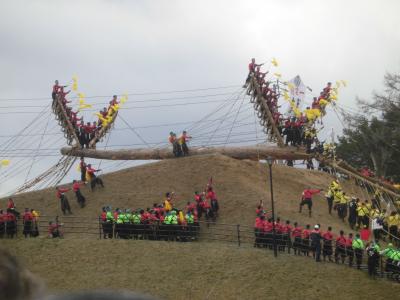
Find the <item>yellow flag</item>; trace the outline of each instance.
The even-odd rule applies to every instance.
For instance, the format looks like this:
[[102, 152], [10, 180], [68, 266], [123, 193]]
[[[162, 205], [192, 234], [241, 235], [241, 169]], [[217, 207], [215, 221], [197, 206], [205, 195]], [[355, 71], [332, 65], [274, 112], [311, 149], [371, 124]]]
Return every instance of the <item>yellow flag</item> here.
[[274, 57], [271, 61], [272, 65], [276, 67], [278, 66], [278, 63], [276, 59]]
[[76, 82], [73, 82], [72, 87], [72, 89], [75, 93], [78, 89], [78, 87]]
[[11, 162], [7, 159], [3, 159], [2, 161], [1, 159], [1, 165], [4, 166], [8, 166], [10, 163]]
[[279, 73], [274, 73], [274, 74], [276, 77], [281, 78], [282, 75]]
[[289, 81], [288, 85], [288, 87], [291, 91], [292, 90], [296, 87], [291, 83]]
[[76, 171], [79, 172], [81, 171], [80, 165], [78, 164], [76, 168]]
[[342, 85], [345, 87], [347, 87], [347, 81], [343, 80], [341, 80]]
[[334, 88], [339, 88], [341, 86], [341, 82], [340, 81], [336, 81], [336, 87]]
[[283, 93], [283, 96], [285, 100], [289, 100], [290, 98], [290, 97], [286, 91]]

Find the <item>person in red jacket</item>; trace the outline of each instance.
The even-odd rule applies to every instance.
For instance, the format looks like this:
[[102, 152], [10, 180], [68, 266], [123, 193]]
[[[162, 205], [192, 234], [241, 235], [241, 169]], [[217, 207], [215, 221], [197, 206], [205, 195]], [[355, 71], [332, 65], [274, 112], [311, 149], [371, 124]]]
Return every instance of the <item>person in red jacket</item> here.
[[33, 219], [34, 219], [32, 214], [28, 208], [25, 208], [25, 211], [22, 216], [23, 224], [23, 233], [26, 239], [28, 236], [32, 236], [32, 231]]
[[338, 263], [339, 261], [339, 255], [341, 258], [342, 264], [344, 264], [346, 255], [346, 238], [344, 235], [343, 229], [342, 231], [341, 229], [339, 237], [336, 239], [335, 256], [335, 262]]
[[328, 227], [328, 231], [322, 234], [323, 242], [323, 250], [322, 252], [323, 256], [323, 260], [326, 261], [326, 257], [328, 257], [329, 261], [332, 262], [332, 256], [333, 252], [332, 243], [333, 238], [332, 229], [331, 227]]
[[70, 214], [72, 214], [68, 199], [67, 198], [65, 194], [65, 193], [69, 191], [69, 189], [68, 188], [64, 188], [56, 187], [56, 195], [59, 200], [60, 198], [61, 208], [61, 209], [64, 215], [65, 215], [67, 211]]
[[265, 217], [266, 216], [261, 215], [256, 218], [254, 227], [255, 235], [255, 240], [254, 247], [261, 247], [263, 246], [264, 238], [263, 240], [264, 235]]
[[310, 226], [311, 225], [307, 224], [305, 229], [303, 230], [302, 235], [302, 251], [305, 256], [309, 256], [310, 246], [310, 232], [311, 234]]
[[104, 184], [102, 180], [103, 179], [101, 179], [95, 175], [95, 173], [101, 171], [100, 169], [94, 169], [91, 164], [88, 164], [87, 167], [87, 173], [89, 178], [86, 179], [89, 180], [90, 180], [91, 191], [93, 192], [96, 185], [98, 184], [103, 188], [104, 188]]
[[16, 217], [14, 213], [13, 214], [12, 209], [7, 209], [7, 212], [4, 218], [5, 222], [5, 228], [6, 234], [8, 238], [13, 238], [16, 233]]
[[292, 236], [294, 239], [293, 246], [295, 256], [296, 255], [301, 255], [302, 243], [302, 233], [303, 229], [300, 226], [299, 227], [297, 222], [295, 222], [294, 225], [294, 227], [292, 231]]
[[282, 226], [282, 236], [283, 240], [282, 247], [282, 251], [285, 251], [285, 247], [287, 247], [288, 251], [288, 253], [290, 253], [290, 249], [292, 246], [291, 239], [291, 235], [292, 227], [289, 220], [287, 220], [285, 225]]
[[1, 240], [4, 236], [5, 228], [5, 221], [6, 221], [5, 219], [6, 215], [2, 212], [4, 211], [0, 209], [0, 238]]
[[246, 88], [248, 84], [250, 81], [251, 75], [255, 74], [256, 68], [256, 67], [264, 65], [262, 64], [256, 64], [255, 59], [256, 58], [252, 58], [251, 61], [248, 66], [249, 73], [246, 79], [245, 86], [244, 84], [243, 88]]
[[303, 205], [307, 205], [309, 210], [309, 215], [311, 218], [312, 210], [312, 196], [321, 192], [321, 190], [317, 189], [312, 189], [308, 188], [304, 190], [302, 196], [302, 200], [300, 204], [299, 211], [301, 214]]
[[79, 188], [85, 184], [83, 182], [79, 182], [75, 180], [73, 180], [73, 183], [72, 188], [74, 193], [75, 193], [77, 201], [81, 208], [83, 208], [85, 206], [85, 202], [86, 200], [84, 196], [82, 194]]
[[209, 186], [207, 190], [206, 198], [209, 200], [210, 200], [212, 210], [216, 217], [217, 215], [218, 217], [219, 206], [218, 201], [216, 195], [216, 194], [211, 186]]

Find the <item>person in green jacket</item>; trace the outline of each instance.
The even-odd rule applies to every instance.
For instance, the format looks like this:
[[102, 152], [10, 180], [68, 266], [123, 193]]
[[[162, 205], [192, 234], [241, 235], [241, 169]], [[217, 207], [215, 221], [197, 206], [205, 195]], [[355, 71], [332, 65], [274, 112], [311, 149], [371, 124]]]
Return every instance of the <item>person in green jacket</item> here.
[[392, 243], [389, 243], [386, 249], [380, 251], [380, 255], [381, 255], [384, 257], [386, 257], [386, 262], [385, 271], [388, 272], [392, 272], [393, 270], [393, 261], [392, 257], [395, 251], [395, 250]]
[[352, 242], [352, 248], [353, 248], [356, 259], [357, 270], [358, 268], [359, 270], [362, 262], [363, 253], [365, 246], [364, 248], [364, 244], [360, 237], [360, 233], [359, 235], [358, 232]]

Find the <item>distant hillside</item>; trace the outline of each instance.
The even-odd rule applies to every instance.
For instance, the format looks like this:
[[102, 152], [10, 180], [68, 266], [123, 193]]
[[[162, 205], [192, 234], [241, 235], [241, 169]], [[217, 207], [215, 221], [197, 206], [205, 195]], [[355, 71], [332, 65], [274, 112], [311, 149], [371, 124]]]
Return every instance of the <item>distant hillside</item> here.
[[[80, 209], [77, 204], [73, 193], [69, 191], [68, 195], [74, 215], [96, 218], [100, 212], [102, 206], [111, 204], [113, 208], [142, 208], [151, 207], [153, 203], [160, 203], [166, 191], [175, 191], [177, 197], [176, 206], [183, 208], [187, 201], [192, 200], [194, 191], [202, 191], [211, 175], [220, 202], [221, 210], [219, 222], [249, 225], [253, 224], [255, 216], [255, 207], [260, 199], [264, 199], [265, 207], [268, 211], [270, 204], [267, 165], [252, 161], [242, 161], [219, 155], [208, 155], [160, 161], [108, 174], [102, 176], [106, 186], [104, 189], [98, 189], [92, 193], [87, 186], [82, 190], [87, 199], [87, 205], [84, 209]], [[337, 231], [344, 226], [338, 219], [336, 215], [330, 216], [327, 212], [327, 204], [323, 193], [314, 198], [313, 215], [310, 219], [305, 209], [302, 215], [298, 213], [298, 205], [302, 190], [307, 187], [325, 189], [334, 178], [330, 175], [322, 172], [297, 169], [280, 165], [273, 165], [273, 172], [274, 187], [277, 215], [284, 219], [290, 219], [304, 225], [308, 223], [312, 224], [319, 223], [326, 226], [331, 225]], [[40, 210], [42, 214], [51, 215], [61, 214], [59, 203], [53, 188], [36, 192], [26, 193], [15, 197], [17, 208], [22, 211], [24, 207], [33, 207]], [[356, 194], [362, 197], [360, 190], [350, 182], [343, 184], [349, 195]], [[6, 207], [6, 199], [1, 199], [0, 207]]]

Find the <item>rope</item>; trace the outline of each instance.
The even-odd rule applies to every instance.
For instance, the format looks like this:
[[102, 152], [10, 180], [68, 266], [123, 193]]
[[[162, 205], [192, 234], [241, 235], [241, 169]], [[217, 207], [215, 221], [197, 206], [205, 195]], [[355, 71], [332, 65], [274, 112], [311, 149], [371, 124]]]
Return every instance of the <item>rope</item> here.
[[226, 145], [226, 144], [228, 141], [230, 137], [231, 133], [236, 121], [239, 114], [242, 106], [244, 102], [245, 96], [243, 96], [242, 101], [237, 112], [233, 121], [232, 126], [229, 131], [229, 132], [225, 141], [225, 143], [224, 148]]
[[151, 147], [141, 136], [130, 124], [126, 121], [125, 120], [121, 115], [119, 115], [119, 119], [121, 119], [135, 135], [149, 148], [151, 148]]

